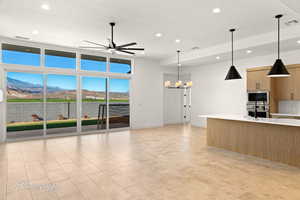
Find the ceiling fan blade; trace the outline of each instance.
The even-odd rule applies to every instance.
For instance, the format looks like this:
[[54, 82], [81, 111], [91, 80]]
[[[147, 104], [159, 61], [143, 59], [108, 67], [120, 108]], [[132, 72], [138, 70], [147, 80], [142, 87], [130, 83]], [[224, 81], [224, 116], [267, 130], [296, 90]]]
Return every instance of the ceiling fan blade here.
[[133, 50], [142, 51], [146, 49], [142, 48], [119, 48], [122, 50]]
[[83, 46], [79, 46], [79, 48], [90, 49], [108, 49], [105, 47], [97, 47]]
[[117, 49], [117, 51], [129, 54], [134, 55], [135, 53], [127, 51]]
[[131, 43], [126, 44], [122, 45], [116, 47], [119, 48], [130, 46], [137, 45], [137, 43], [136, 42], [133, 42]]
[[83, 40], [83, 42], [84, 42], [96, 45], [104, 47], [106, 47], [106, 46], [101, 44], [90, 41], [87, 40]]

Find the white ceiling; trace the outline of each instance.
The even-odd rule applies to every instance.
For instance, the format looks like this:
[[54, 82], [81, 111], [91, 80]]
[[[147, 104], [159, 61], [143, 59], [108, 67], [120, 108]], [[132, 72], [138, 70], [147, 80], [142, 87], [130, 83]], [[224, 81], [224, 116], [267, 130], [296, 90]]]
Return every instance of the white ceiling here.
[[[288, 3], [294, 0], [281, 0], [285, 2], [283, 3], [279, 0], [189, 0], [185, 1], [173, 0], [72, 0], [47, 0], [43, 1], [35, 0], [0, 0], [0, 35], [11, 37], [18, 35], [32, 38], [33, 41], [37, 41], [75, 47], [81, 44], [81, 40], [90, 40], [101, 43], [106, 43], [106, 39], [110, 36], [109, 22], [114, 21], [117, 23], [115, 38], [116, 42], [120, 44], [134, 41], [138, 42], [139, 46], [146, 48], [146, 57], [157, 59], [164, 59], [175, 54], [176, 49], [182, 49], [186, 52], [190, 51], [192, 47], [197, 46], [202, 49], [221, 44], [227, 43], [230, 38], [229, 36], [228, 29], [234, 27], [239, 28], [235, 38], [238, 40], [260, 34], [268, 33], [276, 30], [276, 21], [273, 20], [274, 15], [281, 13], [285, 14], [284, 22], [291, 19], [300, 18], [296, 9], [290, 9]], [[43, 3], [49, 4], [51, 8], [49, 11], [40, 9]], [[221, 8], [221, 13], [217, 14], [212, 14], [212, 9], [216, 7]], [[154, 36], [156, 32], [161, 32], [164, 37], [158, 38]], [[36, 35], [31, 34], [33, 30], [38, 30], [40, 34]], [[182, 41], [178, 44], [173, 41], [178, 38]]]

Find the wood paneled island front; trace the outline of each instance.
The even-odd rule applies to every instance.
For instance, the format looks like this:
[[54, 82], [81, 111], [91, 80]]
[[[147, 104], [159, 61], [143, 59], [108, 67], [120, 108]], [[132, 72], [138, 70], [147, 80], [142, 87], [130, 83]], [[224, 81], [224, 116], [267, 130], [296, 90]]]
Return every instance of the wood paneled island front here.
[[216, 115], [206, 116], [207, 120], [207, 145], [232, 151], [248, 155], [256, 156], [262, 158], [295, 166], [300, 167], [300, 120], [290, 119], [256, 119], [242, 116]]

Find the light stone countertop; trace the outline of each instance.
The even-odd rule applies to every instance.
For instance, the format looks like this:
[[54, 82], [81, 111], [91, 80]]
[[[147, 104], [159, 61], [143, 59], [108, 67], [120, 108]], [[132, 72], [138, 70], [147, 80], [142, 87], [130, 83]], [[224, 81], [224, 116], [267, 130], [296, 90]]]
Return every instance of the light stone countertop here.
[[276, 116], [280, 116], [293, 117], [300, 117], [300, 114], [295, 114], [281, 113], [271, 113], [271, 115]]
[[294, 119], [286, 119], [268, 118], [258, 118], [256, 119], [252, 117], [240, 115], [236, 115], [218, 114], [214, 114], [210, 115], [198, 115], [199, 118], [209, 118], [218, 119], [231, 120], [248, 122], [257, 123], [273, 124], [276, 125], [293, 126], [300, 127], [300, 120]]

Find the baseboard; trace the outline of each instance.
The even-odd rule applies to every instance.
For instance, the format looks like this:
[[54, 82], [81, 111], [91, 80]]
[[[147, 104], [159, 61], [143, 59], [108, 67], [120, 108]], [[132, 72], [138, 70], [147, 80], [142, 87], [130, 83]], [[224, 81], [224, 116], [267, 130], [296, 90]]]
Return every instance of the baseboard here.
[[131, 129], [133, 130], [140, 129], [155, 128], [159, 128], [163, 127], [163, 124], [158, 125], [156, 124], [154, 125], [144, 125], [132, 126]]

